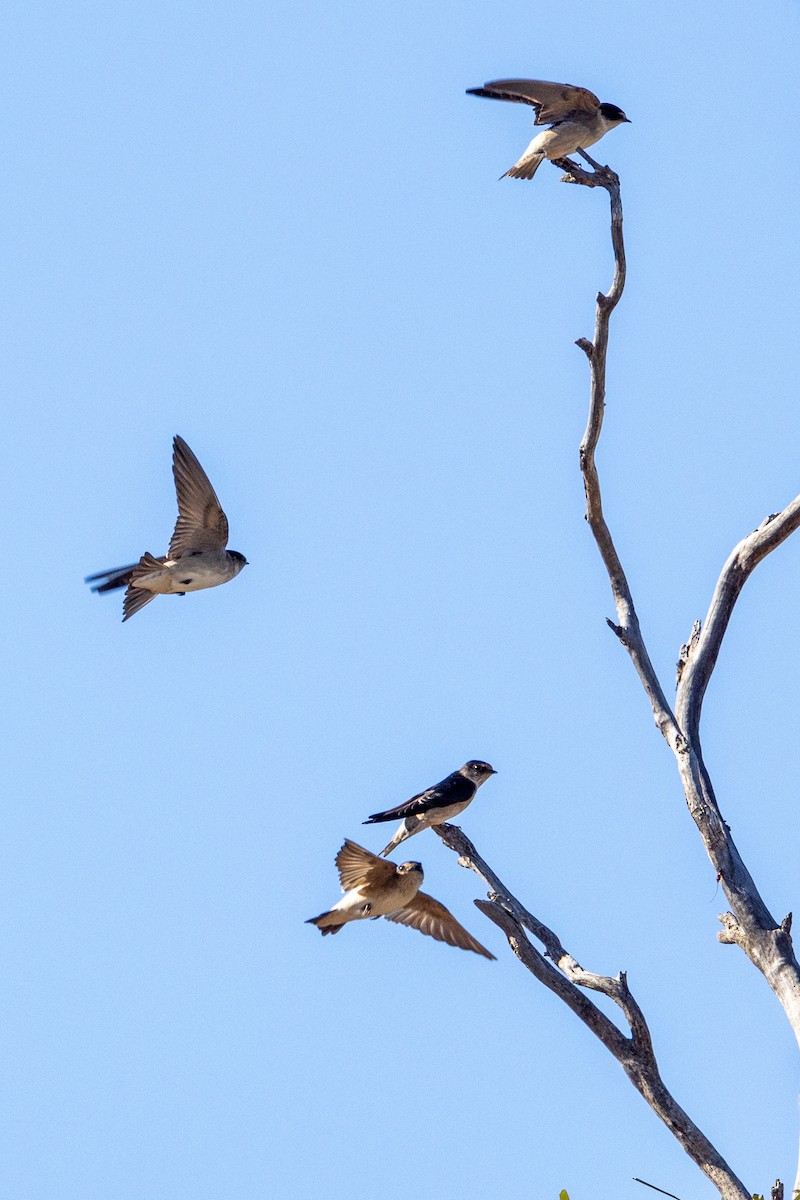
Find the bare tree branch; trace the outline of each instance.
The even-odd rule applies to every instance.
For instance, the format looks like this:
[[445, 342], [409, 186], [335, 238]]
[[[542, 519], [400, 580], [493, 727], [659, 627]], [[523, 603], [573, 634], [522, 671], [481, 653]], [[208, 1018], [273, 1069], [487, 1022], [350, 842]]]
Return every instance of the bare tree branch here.
[[676, 698], [676, 709], [679, 722], [692, 742], [699, 747], [699, 724], [703, 700], [712, 673], [737, 599], [747, 579], [758, 564], [800, 526], [800, 495], [780, 513], [768, 516], [757, 529], [740, 541], [726, 562], [716, 586], [702, 632], [689, 653]]
[[[717, 584], [704, 628], [696, 623], [689, 640], [680, 650], [675, 712], [670, 705], [646, 649], [631, 590], [603, 513], [601, 489], [595, 458], [603, 423], [610, 318], [624, 291], [626, 272], [620, 182], [617, 174], [580, 152], [591, 172], [567, 158], [554, 164], [566, 171], [564, 182], [607, 190], [610, 201], [614, 276], [610, 290], [597, 296], [594, 338], [576, 341], [588, 359], [591, 376], [589, 414], [580, 449], [580, 464], [586, 495], [586, 517], [609, 577], [617, 619], [607, 623], [628, 652], [652, 708], [655, 722], [675, 756], [687, 803], [732, 910], [722, 915], [720, 941], [739, 945], [765, 977], [779, 999], [800, 1043], [800, 968], [792, 948], [790, 913], [779, 925], [771, 915], [741, 857], [719, 809], [701, 751], [699, 725], [703, 699], [738, 595], [756, 565], [800, 526], [800, 497], [764, 522], [732, 551]], [[474, 902], [505, 934], [514, 953], [533, 975], [566, 1003], [619, 1061], [632, 1083], [726, 1200], [749, 1200], [751, 1195], [717, 1151], [670, 1094], [660, 1076], [647, 1023], [621, 972], [615, 979], [587, 972], [567, 953], [556, 935], [520, 904], [455, 826], [434, 827], [444, 842], [460, 856], [459, 862], [477, 873], [489, 887], [489, 900]], [[597, 990], [617, 1003], [629, 1027], [627, 1037], [581, 989]], [[529, 941], [529, 932], [544, 946], [544, 954]], [[772, 1189], [773, 1200], [783, 1193], [779, 1180]]]
[[[583, 155], [595, 169], [591, 186], [602, 186], [609, 192], [611, 207], [611, 234], [615, 260], [614, 280], [608, 294], [598, 294], [594, 341], [578, 340], [590, 362], [591, 376], [589, 415], [579, 454], [586, 495], [586, 516], [610, 579], [618, 624], [609, 623], [630, 656], [653, 709], [655, 721], [676, 757], [687, 803], [732, 910], [721, 917], [720, 941], [738, 944], [766, 978], [781, 1003], [800, 1044], [800, 967], [793, 951], [789, 917], [777, 924], [741, 857], [717, 803], [710, 777], [703, 761], [699, 735], [701, 705], [736, 599], [753, 568], [800, 525], [800, 496], [781, 513], [769, 518], [735, 548], [719, 577], [704, 630], [694, 630], [691, 640], [681, 649], [676, 713], [671, 709], [647, 652], [631, 592], [603, 513], [595, 454], [602, 427], [606, 387], [606, 364], [610, 316], [622, 296], [626, 275], [619, 176]], [[571, 165], [569, 181], [584, 185], [588, 173]]]
[[[489, 886], [488, 901], [476, 900], [475, 905], [503, 931], [514, 954], [537, 979], [564, 1001], [615, 1057], [632, 1083], [694, 1161], [715, 1186], [724, 1200], [750, 1200], [751, 1195], [716, 1149], [669, 1092], [660, 1075], [647, 1022], [638, 1003], [630, 992], [625, 972], [611, 978], [586, 971], [564, 948], [557, 935], [523, 906], [479, 855], [472, 843], [458, 827], [445, 824], [433, 827], [443, 842], [459, 856], [459, 864], [474, 871]], [[629, 1037], [583, 992], [582, 988], [597, 991], [613, 1000], [621, 1010], [630, 1030]], [[525, 930], [533, 934], [544, 946], [544, 954], [531, 943]]]

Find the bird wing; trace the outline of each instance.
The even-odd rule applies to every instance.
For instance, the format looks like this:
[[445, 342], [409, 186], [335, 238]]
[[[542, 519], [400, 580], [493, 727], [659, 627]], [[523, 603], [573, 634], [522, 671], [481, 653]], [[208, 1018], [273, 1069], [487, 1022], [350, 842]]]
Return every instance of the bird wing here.
[[577, 115], [595, 115], [600, 105], [600, 99], [587, 89], [573, 85], [538, 80], [508, 79], [487, 82], [482, 88], [469, 89], [467, 94], [529, 104], [536, 110], [535, 124], [548, 124]]
[[342, 890], [346, 891], [366, 885], [373, 887], [381, 887], [392, 881], [396, 874], [396, 865], [375, 855], [349, 839], [345, 839], [344, 843], [337, 855], [335, 861], [339, 874]]
[[423, 814], [432, 809], [469, 801], [475, 793], [476, 788], [473, 782], [459, 772], [455, 772], [441, 782], [414, 796], [402, 804], [383, 812], [372, 814], [365, 823], [378, 823], [382, 821], [389, 821]]
[[387, 920], [410, 926], [435, 939], [459, 948], [473, 951], [493, 961], [496, 957], [483, 947], [453, 916], [445, 906], [426, 893], [419, 892], [408, 904], [392, 913], [384, 914]]
[[169, 558], [180, 558], [187, 554], [225, 549], [228, 539], [228, 521], [208, 478], [198, 460], [187, 444], [179, 435], [174, 440], [173, 467], [179, 514], [168, 552]]
[[432, 807], [436, 807], [436, 802], [442, 795], [442, 788], [440, 783], [416, 795], [399, 805], [383, 812], [372, 814], [365, 823], [376, 823], [395, 820], [422, 813]]
[[133, 584], [129, 584], [126, 591], [123, 603], [123, 623], [129, 619], [155, 598], [156, 593], [148, 590], [135, 587]]

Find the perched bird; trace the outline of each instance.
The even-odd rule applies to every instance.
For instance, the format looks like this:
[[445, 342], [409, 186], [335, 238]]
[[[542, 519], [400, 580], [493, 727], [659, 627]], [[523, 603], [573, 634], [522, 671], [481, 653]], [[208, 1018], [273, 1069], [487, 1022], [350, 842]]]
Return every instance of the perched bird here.
[[410, 926], [435, 939], [466, 950], [470, 950], [490, 959], [495, 957], [464, 929], [443, 904], [419, 890], [424, 877], [420, 862], [406, 862], [398, 865], [384, 860], [346, 838], [335, 860], [344, 896], [329, 910], [306, 922], [317, 926], [323, 935], [338, 933], [348, 922], [383, 916], [390, 921]]
[[611, 129], [622, 123], [630, 123], [624, 112], [616, 104], [602, 102], [588, 89], [572, 85], [537, 80], [510, 79], [488, 82], [481, 88], [468, 89], [467, 94], [531, 105], [535, 111], [534, 125], [550, 125], [549, 129], [542, 131], [531, 142], [518, 162], [500, 177], [531, 179], [544, 159], [557, 160], [593, 145]]
[[174, 436], [173, 467], [179, 514], [167, 555], [157, 558], [146, 552], [137, 564], [105, 571], [87, 577], [86, 582], [95, 584], [91, 591], [102, 593], [126, 587], [123, 609], [123, 621], [127, 620], [159, 594], [182, 594], [223, 584], [235, 577], [248, 562], [240, 552], [225, 550], [228, 539], [228, 522], [205, 472], [186, 442], [179, 436]]
[[402, 823], [388, 845], [380, 852], [385, 857], [399, 844], [421, 830], [450, 820], [465, 810], [474, 797], [478, 787], [496, 772], [488, 763], [478, 760], [471, 760], [433, 787], [416, 795], [397, 807], [371, 815], [364, 824], [378, 823], [402, 819]]

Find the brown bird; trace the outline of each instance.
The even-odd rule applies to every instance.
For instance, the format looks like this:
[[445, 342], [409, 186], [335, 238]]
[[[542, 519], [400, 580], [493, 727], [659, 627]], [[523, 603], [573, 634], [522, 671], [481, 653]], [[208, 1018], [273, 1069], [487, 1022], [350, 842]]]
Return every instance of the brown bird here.
[[335, 859], [344, 896], [329, 910], [306, 922], [317, 926], [323, 935], [338, 933], [348, 922], [383, 916], [390, 921], [410, 926], [435, 939], [494, 960], [494, 956], [464, 929], [444, 905], [420, 890], [424, 876], [420, 862], [406, 862], [398, 865], [380, 858], [347, 838]]
[[219, 585], [233, 579], [248, 562], [240, 552], [226, 550], [228, 538], [228, 521], [208, 478], [194, 453], [180, 436], [174, 436], [173, 469], [179, 512], [167, 555], [157, 558], [146, 552], [138, 563], [97, 573], [86, 578], [86, 582], [96, 584], [91, 590], [101, 593], [126, 587], [123, 609], [123, 621], [127, 620], [159, 594], [182, 594]]
[[593, 145], [611, 129], [622, 123], [630, 123], [624, 112], [617, 105], [600, 101], [591, 91], [582, 87], [539, 80], [507, 79], [488, 82], [481, 88], [468, 89], [466, 94], [528, 104], [535, 109], [534, 125], [550, 125], [549, 129], [538, 134], [530, 143], [522, 157], [501, 177], [531, 179], [544, 159], [557, 160]]

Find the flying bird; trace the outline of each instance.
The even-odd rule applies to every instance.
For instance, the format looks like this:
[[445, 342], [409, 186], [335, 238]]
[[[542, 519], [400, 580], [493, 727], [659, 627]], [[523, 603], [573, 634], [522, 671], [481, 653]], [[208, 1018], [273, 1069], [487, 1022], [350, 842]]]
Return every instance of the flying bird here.
[[339, 932], [347, 922], [383, 916], [390, 921], [410, 926], [435, 939], [456, 947], [472, 951], [494, 961], [494, 956], [464, 929], [443, 904], [419, 890], [424, 878], [421, 863], [410, 861], [398, 865], [380, 858], [349, 839], [345, 840], [335, 860], [344, 896], [329, 910], [306, 922], [319, 928], [323, 936]]
[[582, 87], [538, 80], [509, 79], [488, 82], [481, 88], [468, 89], [467, 94], [531, 105], [535, 111], [534, 125], [550, 125], [532, 140], [522, 156], [501, 178], [531, 179], [544, 159], [557, 160], [593, 145], [611, 129], [622, 123], [630, 123], [624, 112], [615, 104], [600, 101], [591, 91]]
[[450, 820], [465, 810], [475, 796], [478, 787], [497, 772], [489, 764], [480, 760], [471, 760], [437, 784], [413, 797], [397, 807], [371, 815], [364, 824], [379, 823], [401, 819], [402, 823], [390, 842], [381, 852], [382, 857], [388, 855], [395, 847], [414, 834], [424, 829]]
[[182, 594], [223, 584], [234, 578], [248, 562], [240, 552], [226, 550], [228, 538], [228, 521], [209, 480], [194, 453], [180, 436], [175, 436], [173, 444], [173, 469], [179, 513], [167, 555], [157, 558], [146, 552], [136, 564], [100, 572], [86, 578], [85, 582], [95, 584], [91, 591], [102, 593], [126, 587], [123, 608], [123, 621], [127, 620], [159, 594]]

